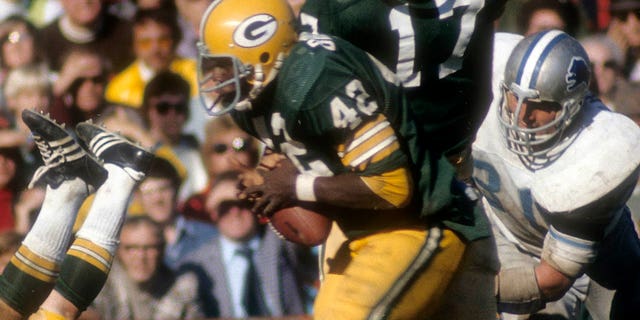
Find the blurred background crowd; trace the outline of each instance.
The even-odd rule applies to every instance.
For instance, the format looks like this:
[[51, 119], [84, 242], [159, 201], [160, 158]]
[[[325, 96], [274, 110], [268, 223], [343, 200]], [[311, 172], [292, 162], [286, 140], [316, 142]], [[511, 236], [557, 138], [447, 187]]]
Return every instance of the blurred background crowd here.
[[[199, 20], [212, 0], [0, 0], [0, 269], [7, 262], [30, 227], [43, 200], [44, 190], [25, 188], [33, 173], [42, 161], [26, 127], [19, 116], [24, 108], [40, 110], [69, 127], [90, 119], [139, 142], [157, 155], [151, 170], [132, 197], [115, 264], [105, 287], [91, 309], [84, 315], [85, 319], [182, 319], [208, 317], [278, 316], [309, 313], [318, 281], [316, 248], [300, 247], [280, 239], [268, 228], [258, 222], [246, 204], [236, 200], [233, 191], [239, 174], [257, 164], [261, 149], [259, 143], [241, 130], [227, 117], [211, 118], [206, 115], [197, 96], [196, 63]], [[640, 123], [640, 1], [599, 0], [510, 0], [495, 30], [527, 35], [546, 29], [561, 29], [580, 40], [588, 53], [594, 70], [591, 90], [597, 93], [609, 108], [626, 115]], [[252, 282], [238, 275], [252, 273], [254, 261], [262, 266], [257, 275], [268, 288], [258, 288], [256, 300], [250, 307], [241, 297]], [[640, 211], [639, 191], [629, 203], [635, 215]], [[291, 4], [297, 11], [303, 2], [291, 0]], [[82, 223], [82, 209], [76, 224]], [[84, 207], [89, 208], [90, 197]]]

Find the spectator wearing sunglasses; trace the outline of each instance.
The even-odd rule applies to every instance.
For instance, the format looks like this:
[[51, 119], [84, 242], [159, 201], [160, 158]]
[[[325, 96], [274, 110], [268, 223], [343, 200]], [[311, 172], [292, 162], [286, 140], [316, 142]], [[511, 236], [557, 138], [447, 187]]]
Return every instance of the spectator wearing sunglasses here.
[[[280, 316], [305, 314], [304, 305], [306, 297], [303, 291], [304, 283], [314, 281], [317, 277], [317, 261], [310, 253], [309, 248], [299, 246], [281, 239], [270, 229], [258, 223], [257, 218], [250, 210], [251, 204], [245, 200], [240, 200], [236, 197], [239, 171], [227, 171], [218, 175], [210, 191], [214, 212], [217, 217], [218, 233], [212, 240], [186, 256], [180, 265], [180, 270], [193, 271], [198, 274], [204, 308], [205, 316], [227, 318], [246, 318], [250, 316]], [[249, 277], [252, 269], [251, 262], [255, 267], [254, 278]], [[247, 297], [258, 297], [254, 301]]]
[[146, 83], [156, 74], [161, 71], [169, 70], [179, 74], [191, 84], [191, 93], [194, 97], [196, 93], [196, 63], [194, 59], [182, 58], [175, 53], [181, 38], [181, 30], [177, 22], [177, 14], [175, 10], [152, 9], [137, 10], [133, 20], [133, 47], [136, 60], [111, 80], [107, 88], [106, 97], [109, 102], [136, 108], [141, 107], [143, 100], [143, 94]]
[[633, 82], [640, 82], [640, 0], [611, 0], [609, 10], [611, 18], [608, 29], [607, 34], [618, 46], [625, 55], [624, 62], [621, 68], [622, 74], [629, 80]]
[[191, 196], [185, 203], [181, 211], [185, 215], [192, 218], [209, 221], [216, 224], [212, 201], [208, 197], [211, 185], [215, 182], [216, 178], [220, 173], [232, 170], [239, 171], [255, 168], [258, 162], [260, 155], [260, 144], [258, 140], [252, 137], [238, 127], [228, 114], [223, 116], [212, 118], [208, 121], [205, 127], [205, 138], [200, 150], [202, 160], [206, 170], [208, 179], [208, 187], [198, 193]]
[[622, 74], [621, 69], [624, 59], [623, 54], [620, 50], [610, 38], [603, 34], [593, 34], [580, 40], [589, 57], [592, 67], [596, 87], [593, 91], [597, 93], [604, 104], [614, 111], [624, 114], [633, 119], [640, 124], [640, 105], [637, 104], [640, 99], [640, 86], [636, 83], [630, 83]]
[[242, 130], [235, 123], [228, 114], [210, 119], [205, 129], [206, 138], [201, 148], [201, 153], [207, 172], [210, 181], [213, 181], [219, 173], [232, 170], [244, 170], [253, 168], [257, 165], [260, 153], [260, 145], [258, 141]]
[[113, 114], [105, 119], [105, 125], [111, 128], [153, 150], [155, 154], [170, 160], [184, 180], [178, 194], [178, 202], [180, 206], [188, 196], [205, 188], [207, 184], [207, 175], [200, 156], [198, 139], [193, 136], [184, 132], [184, 126], [190, 115], [189, 109], [190, 97], [190, 85], [183, 77], [170, 71], [161, 71], [154, 76], [145, 87], [142, 106], [139, 111], [144, 123], [142, 126], [137, 123], [136, 119], [121, 111]]
[[79, 123], [91, 119], [95, 121], [101, 116], [105, 114], [109, 108], [104, 97], [105, 88], [110, 70], [108, 62], [101, 53], [93, 49], [80, 47], [70, 50], [63, 61], [63, 65], [53, 86], [53, 92], [54, 100], [51, 109], [52, 118], [72, 128]]
[[153, 77], [145, 89], [142, 110], [149, 132], [159, 146], [166, 145], [172, 150], [186, 169], [186, 177], [178, 195], [178, 200], [180, 204], [190, 195], [197, 191], [202, 190], [207, 184], [207, 175], [200, 156], [198, 140], [192, 135], [184, 132], [184, 127], [190, 116], [190, 85], [181, 75], [168, 71], [162, 71]]
[[[197, 93], [197, 86], [196, 63], [195, 59], [180, 56], [176, 51], [182, 37], [182, 32], [177, 20], [177, 11], [162, 8], [142, 9], [137, 11], [133, 19], [133, 47], [136, 59], [124, 70], [116, 75], [110, 80], [105, 93], [107, 101], [111, 103], [130, 107], [138, 110], [142, 105], [145, 86], [156, 73], [163, 71], [171, 71], [180, 75], [189, 82], [191, 89], [191, 97], [195, 97]], [[193, 116], [188, 119], [183, 129], [196, 137], [201, 142], [204, 138], [203, 130], [206, 117], [205, 111], [200, 107], [198, 99], [193, 99], [189, 106], [190, 112]]]

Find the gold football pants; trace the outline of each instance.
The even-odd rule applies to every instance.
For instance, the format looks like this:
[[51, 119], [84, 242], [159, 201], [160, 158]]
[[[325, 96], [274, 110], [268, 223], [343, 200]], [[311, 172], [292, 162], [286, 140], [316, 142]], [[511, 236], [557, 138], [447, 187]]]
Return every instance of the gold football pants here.
[[442, 302], [444, 294], [462, 259], [465, 251], [465, 244], [452, 230], [435, 227], [427, 230], [409, 229], [390, 230], [343, 242], [336, 251], [328, 247], [327, 254], [328, 266], [314, 305], [314, 319], [425, 319], [434, 313]]
[[29, 320], [69, 320], [63, 316], [53, 312], [42, 309], [39, 309], [38, 311], [29, 317]]

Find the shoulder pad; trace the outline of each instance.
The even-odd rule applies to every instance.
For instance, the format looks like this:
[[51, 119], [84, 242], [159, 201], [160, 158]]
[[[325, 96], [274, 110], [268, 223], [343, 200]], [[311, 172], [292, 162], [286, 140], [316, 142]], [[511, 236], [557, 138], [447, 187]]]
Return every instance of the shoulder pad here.
[[[634, 180], [633, 176], [639, 174], [637, 169], [640, 165], [640, 129], [635, 122], [620, 114], [608, 111], [602, 109], [597, 101], [587, 100], [582, 110], [583, 116], [577, 120], [585, 122], [584, 128], [566, 150], [564, 154], [553, 163], [537, 173], [531, 189], [532, 193], [538, 204], [551, 213], [558, 212], [567, 212], [588, 206], [604, 197], [616, 199], [624, 198], [636, 184], [622, 186]], [[617, 197], [611, 193], [621, 193]]]
[[281, 104], [286, 104], [287, 109], [298, 110], [302, 107], [311, 90], [323, 71], [325, 63], [325, 59], [323, 59], [322, 55], [310, 54], [307, 46], [302, 43], [298, 43], [292, 48], [291, 53], [285, 61], [277, 78], [276, 101]]

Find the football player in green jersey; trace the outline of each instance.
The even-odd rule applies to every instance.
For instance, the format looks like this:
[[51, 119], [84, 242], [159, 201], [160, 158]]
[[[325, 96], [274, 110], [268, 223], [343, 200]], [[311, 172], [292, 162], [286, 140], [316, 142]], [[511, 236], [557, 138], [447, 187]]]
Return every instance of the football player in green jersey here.
[[[297, 38], [293, 14], [284, 0], [218, 0], [213, 2], [203, 16], [200, 35], [199, 82], [201, 99], [208, 112], [215, 116], [229, 112], [241, 127], [264, 142], [268, 149], [286, 155], [287, 159], [271, 170], [261, 172], [265, 183], [247, 186], [240, 196], [255, 200], [254, 211], [267, 215], [298, 201], [316, 202], [331, 208], [331, 215], [349, 239], [332, 258], [331, 272], [325, 276], [313, 309], [317, 319], [438, 318], [453, 319], [456, 309], [460, 315], [467, 306], [441, 304], [455, 274], [464, 264], [465, 243], [461, 234], [442, 224], [440, 217], [473, 212], [474, 204], [464, 193], [464, 185], [446, 177], [455, 171], [445, 157], [437, 157], [438, 153], [421, 153], [436, 164], [429, 176], [442, 176], [447, 185], [429, 206], [435, 213], [425, 218], [414, 204], [414, 162], [408, 151], [410, 146], [399, 133], [414, 139], [417, 132], [414, 111], [406, 102], [407, 97], [395, 75], [365, 52], [346, 41], [325, 35], [306, 33]], [[474, 319], [495, 318], [495, 305], [488, 303], [485, 311], [473, 314]], [[465, 294], [474, 295], [482, 291], [493, 293], [493, 286], [472, 285]]]
[[[460, 287], [448, 296], [459, 296], [470, 282], [479, 283], [490, 283], [496, 271], [495, 253], [484, 213], [477, 211], [473, 217], [471, 210], [452, 212], [442, 216], [442, 209], [454, 200], [448, 188], [455, 175], [445, 158], [455, 167], [458, 179], [470, 182], [471, 168], [470, 145], [488, 108], [491, 97], [491, 72], [493, 23], [503, 11], [506, 0], [399, 1], [363, 0], [306, 0], [299, 17], [303, 30], [333, 35], [344, 39], [373, 55], [400, 78], [412, 111], [416, 132], [402, 131], [417, 169], [413, 171], [419, 196], [414, 199], [422, 209], [422, 215], [428, 217], [435, 215], [449, 227], [460, 233], [468, 244], [465, 256], [473, 257], [465, 261], [475, 266], [472, 272], [456, 275]], [[468, 305], [481, 305], [493, 298], [475, 295]], [[335, 227], [328, 244], [336, 243]]]
[[[392, 1], [369, 0], [306, 0], [299, 17], [303, 30], [336, 36], [346, 40], [372, 55], [398, 76], [404, 88], [417, 125], [418, 133], [402, 132], [412, 148], [411, 153], [416, 163], [425, 165], [424, 171], [442, 169], [430, 161], [443, 155], [449, 157], [454, 165], [468, 164], [468, 149], [480, 124], [486, 113], [491, 99], [490, 83], [493, 35], [493, 23], [503, 11], [506, 0]], [[439, 187], [448, 188], [448, 183], [439, 183], [440, 178], [432, 173], [420, 175], [420, 190], [424, 199], [423, 215], [430, 215], [438, 212], [447, 202], [433, 201], [431, 197], [439, 191]], [[466, 167], [467, 171], [460, 172], [464, 179], [470, 176], [470, 167]]]

